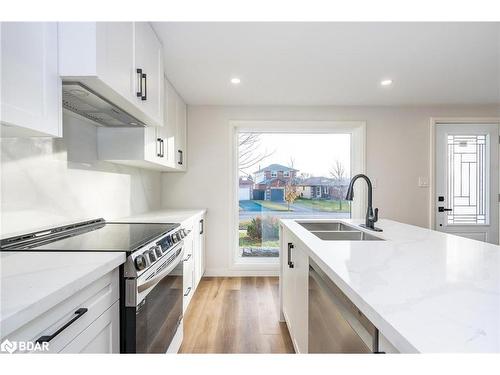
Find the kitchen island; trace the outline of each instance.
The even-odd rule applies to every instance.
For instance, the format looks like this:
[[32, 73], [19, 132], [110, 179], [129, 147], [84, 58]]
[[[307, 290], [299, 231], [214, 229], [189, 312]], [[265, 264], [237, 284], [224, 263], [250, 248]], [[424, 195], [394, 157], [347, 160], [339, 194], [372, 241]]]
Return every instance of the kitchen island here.
[[[385, 343], [382, 349], [390, 347], [392, 352], [413, 353], [454, 352], [500, 352], [500, 246], [494, 245], [388, 220], [380, 220], [377, 224], [384, 232], [374, 232], [358, 227], [362, 220], [298, 220], [284, 219], [280, 221], [281, 257], [281, 306], [283, 314], [283, 301], [287, 291], [283, 289], [283, 270], [288, 270], [287, 247], [291, 244], [292, 270], [302, 274], [294, 278], [294, 303], [307, 304], [308, 282], [309, 263], [315, 263], [322, 271], [378, 330], [381, 338]], [[340, 222], [379, 238], [381, 240], [323, 240], [301, 224], [308, 222]], [[291, 334], [297, 352], [307, 352], [307, 310], [300, 305]], [[293, 331], [298, 332], [295, 338]]]

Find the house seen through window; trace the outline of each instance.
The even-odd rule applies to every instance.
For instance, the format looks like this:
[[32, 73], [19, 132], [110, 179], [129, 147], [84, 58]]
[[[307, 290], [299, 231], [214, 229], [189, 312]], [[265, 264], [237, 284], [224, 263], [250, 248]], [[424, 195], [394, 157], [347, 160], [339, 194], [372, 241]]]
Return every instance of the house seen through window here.
[[239, 255], [244, 258], [271, 257], [279, 257], [279, 218], [306, 218], [310, 217], [339, 218], [349, 218], [351, 210], [350, 202], [344, 200], [350, 177], [351, 164], [350, 160], [351, 138], [350, 134], [312, 134], [242, 132], [238, 133], [239, 178], [238, 197], [239, 217], [238, 223]]

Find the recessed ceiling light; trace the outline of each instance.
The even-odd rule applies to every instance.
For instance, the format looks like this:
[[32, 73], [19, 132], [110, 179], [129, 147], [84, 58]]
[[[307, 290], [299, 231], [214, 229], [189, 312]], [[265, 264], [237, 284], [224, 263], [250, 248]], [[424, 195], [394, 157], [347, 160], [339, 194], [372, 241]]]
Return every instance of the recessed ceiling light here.
[[380, 82], [381, 86], [388, 86], [392, 85], [393, 81], [390, 79], [387, 79], [383, 80]]
[[240, 83], [241, 81], [239, 78], [235, 77], [231, 79], [231, 83], [236, 85]]

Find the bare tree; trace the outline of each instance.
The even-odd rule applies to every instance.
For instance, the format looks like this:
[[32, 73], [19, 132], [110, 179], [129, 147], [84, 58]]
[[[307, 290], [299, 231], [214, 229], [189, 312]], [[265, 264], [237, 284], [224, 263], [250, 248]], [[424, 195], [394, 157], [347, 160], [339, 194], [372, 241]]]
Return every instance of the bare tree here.
[[290, 156], [288, 164], [288, 167], [294, 169], [295, 161], [295, 157], [291, 156]]
[[344, 200], [345, 194], [345, 188], [344, 181], [346, 177], [346, 174], [345, 169], [342, 163], [338, 160], [336, 160], [334, 164], [330, 170], [330, 174], [332, 177], [334, 181], [336, 186], [333, 188], [337, 189], [337, 191], [339, 196], [340, 204], [340, 209], [342, 212], [342, 201]]
[[256, 133], [239, 133], [238, 139], [239, 143], [238, 147], [239, 157], [239, 169], [242, 173], [247, 174], [244, 170], [249, 168], [259, 163], [274, 153], [274, 151], [270, 152], [266, 150], [261, 150], [261, 141], [260, 134]]

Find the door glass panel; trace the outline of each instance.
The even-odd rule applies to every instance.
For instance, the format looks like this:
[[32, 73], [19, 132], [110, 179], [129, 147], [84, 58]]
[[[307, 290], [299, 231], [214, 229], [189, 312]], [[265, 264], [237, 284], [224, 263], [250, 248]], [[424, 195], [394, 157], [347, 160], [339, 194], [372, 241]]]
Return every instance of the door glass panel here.
[[486, 173], [487, 135], [448, 135], [447, 140], [447, 178], [448, 208], [453, 209], [447, 212], [447, 224], [465, 224], [469, 225], [474, 224], [483, 225], [488, 223], [488, 218], [487, 205], [488, 197]]

